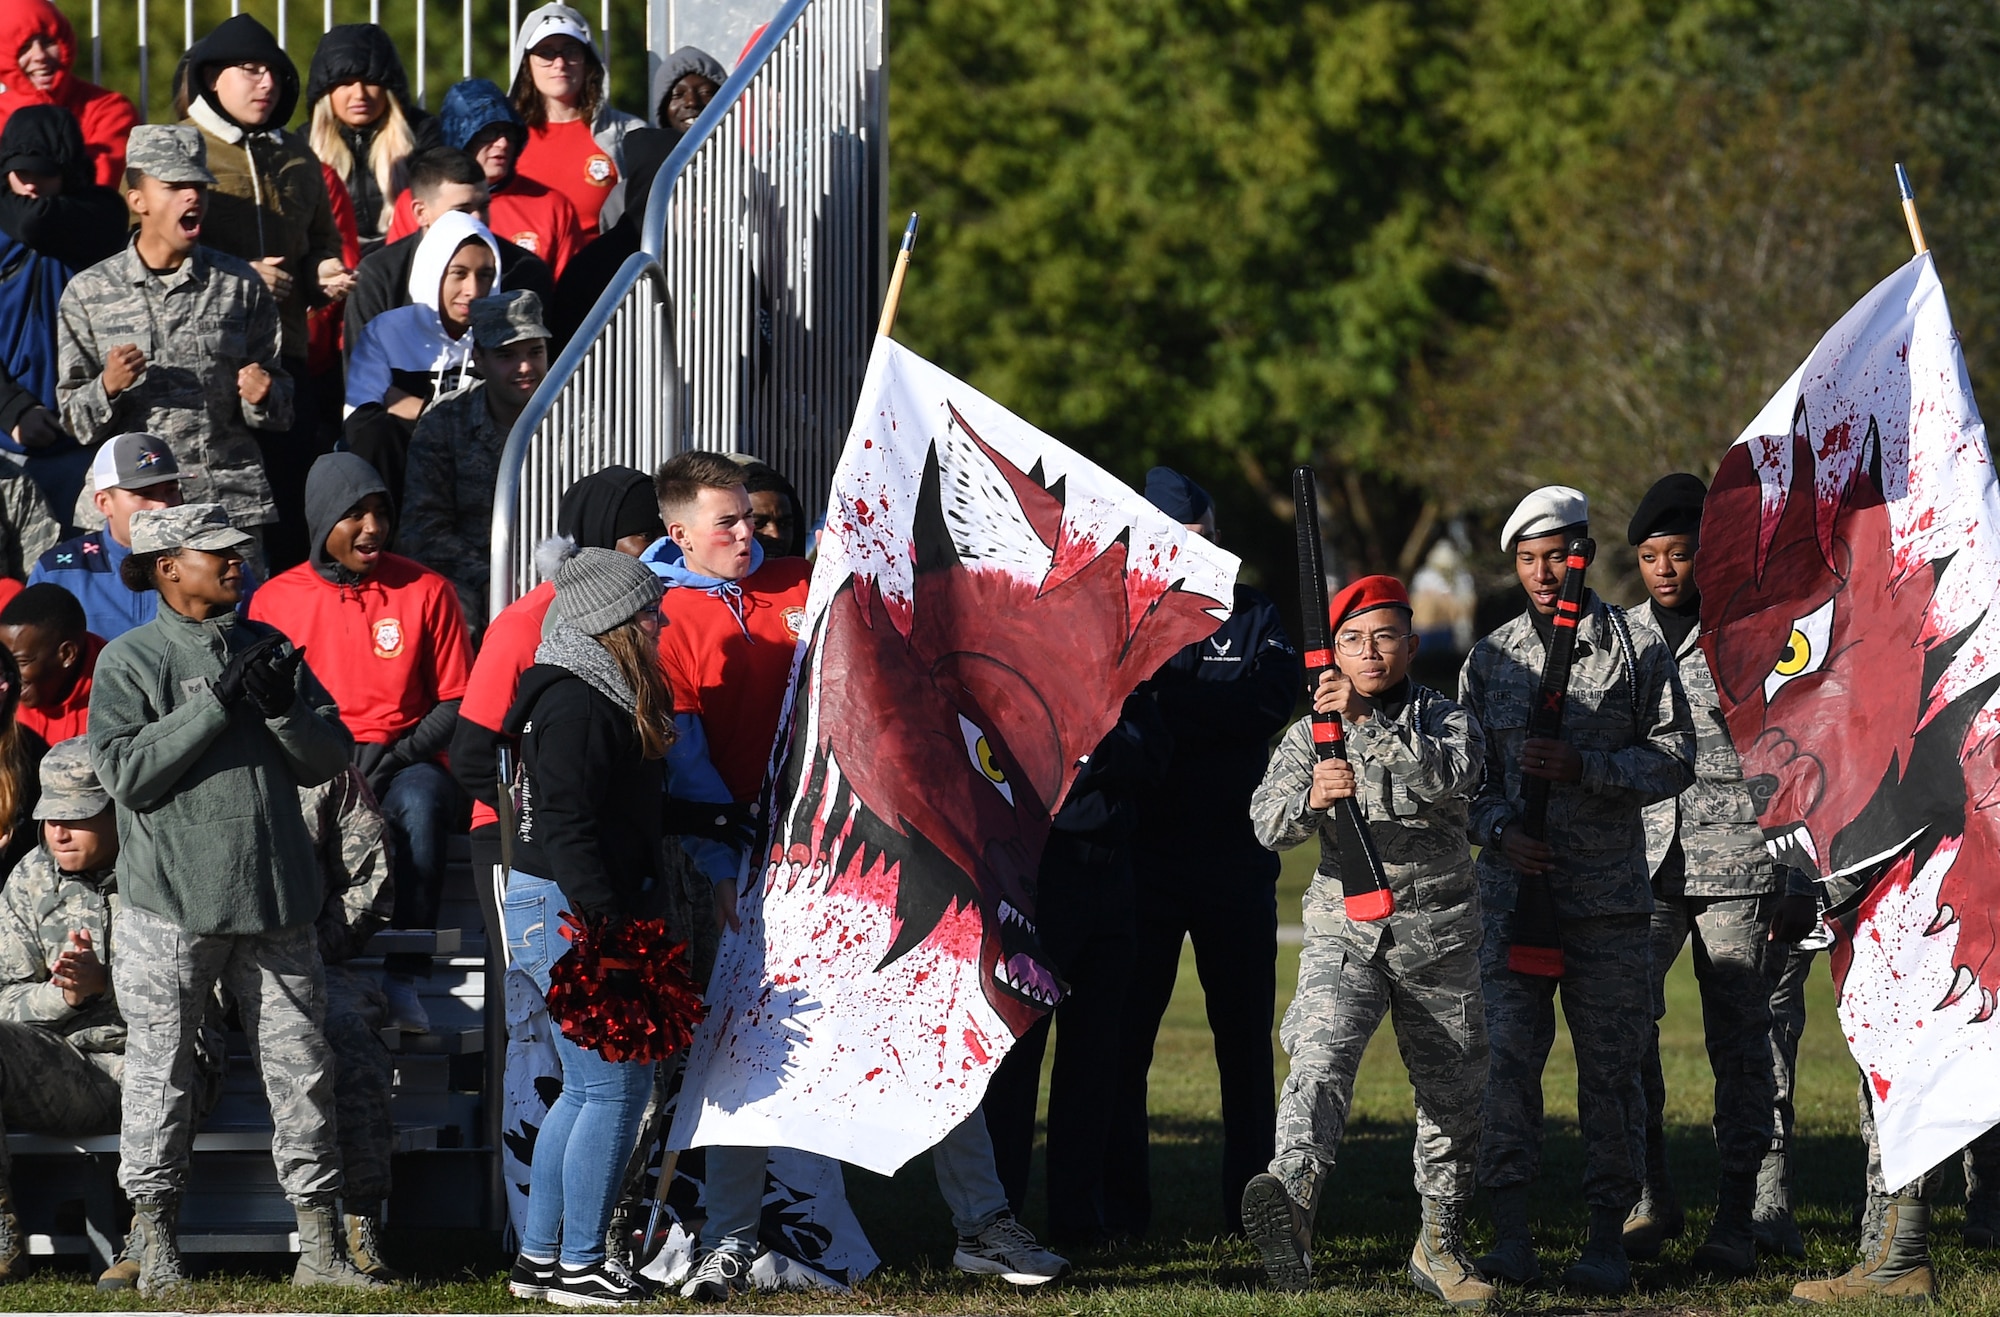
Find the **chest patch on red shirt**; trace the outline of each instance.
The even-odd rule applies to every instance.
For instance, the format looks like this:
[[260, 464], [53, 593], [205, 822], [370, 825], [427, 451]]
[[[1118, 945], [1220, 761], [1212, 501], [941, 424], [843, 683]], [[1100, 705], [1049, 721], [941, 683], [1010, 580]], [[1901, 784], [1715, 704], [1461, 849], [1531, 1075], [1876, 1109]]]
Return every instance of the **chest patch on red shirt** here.
[[591, 155], [587, 160], [585, 167], [587, 177], [592, 184], [600, 186], [607, 186], [613, 171], [612, 160], [606, 155], [600, 153]]
[[782, 616], [783, 623], [791, 636], [796, 640], [801, 634], [807, 612], [804, 607], [795, 606], [784, 609]]
[[381, 618], [373, 624], [372, 637], [375, 657], [389, 659], [397, 657], [403, 652], [405, 639], [402, 625], [397, 618]]

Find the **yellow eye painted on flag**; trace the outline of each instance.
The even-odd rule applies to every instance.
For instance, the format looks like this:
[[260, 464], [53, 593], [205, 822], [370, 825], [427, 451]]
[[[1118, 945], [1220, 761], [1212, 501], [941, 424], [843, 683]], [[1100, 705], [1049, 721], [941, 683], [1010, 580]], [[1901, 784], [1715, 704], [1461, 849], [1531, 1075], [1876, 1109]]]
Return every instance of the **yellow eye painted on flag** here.
[[1000, 764], [984, 731], [964, 716], [959, 715], [961, 734], [970, 760], [982, 777], [998, 791], [1009, 804], [1013, 804], [1013, 793], [1005, 772]]
[[1783, 649], [1762, 684], [1767, 706], [1782, 688], [1791, 682], [1820, 670], [1828, 657], [1835, 600], [1830, 600], [1805, 616], [1796, 619]]

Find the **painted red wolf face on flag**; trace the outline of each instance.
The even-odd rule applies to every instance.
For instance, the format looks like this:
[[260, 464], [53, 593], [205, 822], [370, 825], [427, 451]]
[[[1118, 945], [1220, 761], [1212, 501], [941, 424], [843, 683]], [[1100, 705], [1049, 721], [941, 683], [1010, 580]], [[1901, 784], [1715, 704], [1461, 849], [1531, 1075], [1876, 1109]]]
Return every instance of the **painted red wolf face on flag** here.
[[835, 482], [807, 613], [789, 714], [769, 789], [771, 832], [751, 871], [758, 897], [744, 938], [726, 940], [709, 1013], [720, 1020], [711, 1057], [697, 1040], [689, 1083], [702, 1143], [766, 1142], [811, 1149], [888, 1172], [941, 1137], [977, 1105], [988, 1076], [1015, 1039], [1058, 1002], [1064, 990], [1036, 935], [1036, 873], [1051, 819], [1082, 763], [1116, 722], [1125, 697], [1180, 648], [1211, 633], [1227, 614], [1236, 563], [1083, 460], [930, 365], [884, 341]]
[[2000, 744], [2000, 491], [1943, 298], [1928, 257], [1919, 257], [1847, 314], [1724, 458], [1706, 505], [1698, 559], [1704, 639], [1731, 734], [1776, 856], [1821, 878], [1836, 935], [1833, 963], [1849, 1043], [1875, 1089], [1888, 1183], [1900, 1186], [2000, 1119], [1993, 1018], [2000, 995], [2000, 808]]

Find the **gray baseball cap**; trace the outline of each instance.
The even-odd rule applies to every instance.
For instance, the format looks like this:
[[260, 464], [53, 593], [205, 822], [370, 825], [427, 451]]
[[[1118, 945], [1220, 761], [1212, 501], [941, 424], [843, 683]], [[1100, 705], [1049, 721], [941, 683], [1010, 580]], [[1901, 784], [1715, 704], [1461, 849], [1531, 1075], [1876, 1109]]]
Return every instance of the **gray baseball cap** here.
[[217, 503], [195, 503], [165, 509], [143, 510], [134, 513], [130, 523], [131, 549], [134, 554], [186, 549], [210, 551], [241, 550], [255, 543], [251, 535], [232, 526], [222, 505]]
[[538, 294], [529, 290], [510, 290], [475, 300], [470, 306], [470, 325], [476, 347], [487, 350], [494, 350], [523, 340], [552, 337], [543, 320], [543, 307]]
[[164, 438], [147, 432], [131, 432], [114, 437], [103, 445], [93, 462], [91, 470], [94, 490], [117, 489], [135, 490], [184, 479], [171, 448]]
[[208, 169], [206, 144], [200, 130], [191, 124], [141, 124], [131, 129], [126, 150], [126, 167], [169, 184], [216, 184], [216, 179]]
[[40, 765], [41, 794], [33, 810], [34, 819], [73, 821], [91, 818], [110, 807], [112, 801], [100, 783], [88, 752], [87, 737], [76, 737], [58, 743], [47, 752]]

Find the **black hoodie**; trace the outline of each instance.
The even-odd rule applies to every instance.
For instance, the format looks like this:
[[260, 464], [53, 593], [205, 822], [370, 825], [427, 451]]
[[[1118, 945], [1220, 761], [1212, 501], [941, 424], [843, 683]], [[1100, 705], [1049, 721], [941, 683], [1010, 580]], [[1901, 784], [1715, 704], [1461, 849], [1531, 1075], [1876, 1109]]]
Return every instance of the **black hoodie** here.
[[[412, 103], [402, 62], [388, 33], [372, 23], [340, 24], [326, 31], [311, 60], [305, 97], [306, 119], [297, 132], [310, 142], [310, 117], [322, 98], [336, 87], [356, 81], [384, 87], [394, 96], [415, 138], [410, 154], [443, 144], [438, 120]], [[362, 239], [378, 240], [384, 232], [381, 221], [387, 201], [368, 162], [379, 122], [359, 129], [341, 123], [338, 130], [353, 159], [353, 168], [345, 180]]]
[[[121, 251], [127, 239], [127, 211], [122, 197], [112, 189], [97, 186], [78, 123], [68, 110], [54, 106], [29, 106], [13, 112], [0, 132], [0, 175], [33, 164], [38, 171], [52, 163], [63, 180], [60, 196], [31, 198], [15, 194], [10, 187], [0, 186], [0, 231], [37, 252], [79, 271]], [[8, 277], [9, 271], [0, 270], [0, 281]]]

